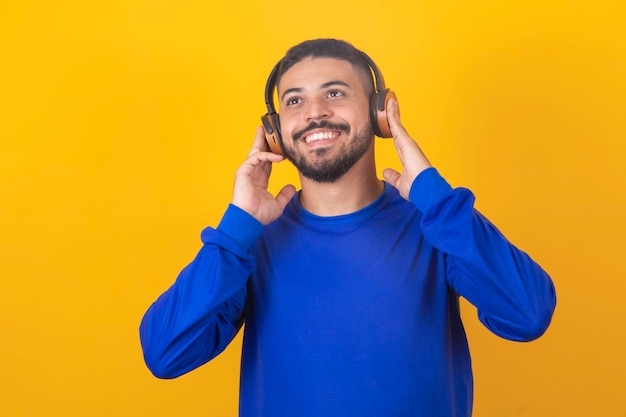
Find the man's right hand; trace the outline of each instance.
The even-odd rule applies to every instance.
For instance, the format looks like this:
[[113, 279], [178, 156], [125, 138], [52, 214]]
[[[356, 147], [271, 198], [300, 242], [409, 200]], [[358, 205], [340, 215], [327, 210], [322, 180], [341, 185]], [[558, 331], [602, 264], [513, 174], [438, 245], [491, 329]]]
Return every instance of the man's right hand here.
[[267, 225], [282, 215], [285, 207], [295, 194], [296, 190], [294, 186], [290, 184], [283, 187], [275, 197], [267, 191], [272, 164], [285, 160], [283, 156], [269, 152], [263, 128], [259, 127], [247, 159], [237, 170], [235, 176], [232, 204], [247, 212], [261, 223]]

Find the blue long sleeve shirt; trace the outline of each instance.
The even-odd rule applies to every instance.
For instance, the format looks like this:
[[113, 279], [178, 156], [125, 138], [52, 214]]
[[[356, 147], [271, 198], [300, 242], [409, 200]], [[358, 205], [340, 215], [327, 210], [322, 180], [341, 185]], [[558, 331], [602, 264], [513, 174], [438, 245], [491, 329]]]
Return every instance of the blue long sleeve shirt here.
[[407, 202], [388, 183], [378, 200], [353, 214], [323, 218], [303, 210], [296, 195], [281, 217], [266, 227], [238, 208], [230, 205], [218, 227], [202, 231], [203, 247], [174, 283], [147, 311], [139, 328], [146, 364], [157, 377], [174, 378], [208, 362], [225, 348], [245, 322], [240, 385], [240, 416], [286, 417], [291, 416], [429, 416], [471, 416], [473, 393], [471, 359], [459, 311], [459, 295], [476, 305], [481, 322], [498, 336], [519, 342], [537, 338], [548, 328], [556, 302], [555, 291], [550, 277], [523, 252], [512, 245], [489, 221], [474, 209], [474, 197], [468, 189], [452, 189], [433, 167], [417, 176]]

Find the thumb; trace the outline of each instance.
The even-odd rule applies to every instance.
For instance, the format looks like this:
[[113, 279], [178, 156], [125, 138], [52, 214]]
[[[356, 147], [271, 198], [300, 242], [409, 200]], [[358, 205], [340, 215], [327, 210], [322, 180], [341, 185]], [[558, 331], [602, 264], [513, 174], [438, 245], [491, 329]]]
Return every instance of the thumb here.
[[276, 199], [279, 203], [283, 210], [289, 202], [294, 196], [296, 192], [296, 188], [293, 185], [289, 184], [283, 187], [276, 196]]
[[391, 168], [387, 168], [383, 170], [382, 175], [386, 182], [397, 188], [397, 184], [401, 176], [401, 174], [395, 170]]

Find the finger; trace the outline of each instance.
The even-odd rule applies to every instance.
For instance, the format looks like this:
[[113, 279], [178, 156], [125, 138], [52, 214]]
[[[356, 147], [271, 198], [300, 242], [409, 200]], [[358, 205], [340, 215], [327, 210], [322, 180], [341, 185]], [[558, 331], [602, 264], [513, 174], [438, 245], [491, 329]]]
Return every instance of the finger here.
[[390, 123], [390, 129], [394, 139], [394, 145], [403, 165], [409, 164], [423, 166], [421, 167], [428, 166], [429, 164], [416, 141], [410, 136], [400, 121], [398, 101], [394, 99], [390, 99], [388, 106], [388, 118]]
[[248, 155], [249, 157], [255, 153], [260, 152], [265, 152], [269, 150], [265, 137], [265, 131], [262, 126], [258, 126], [253, 143], [252, 147]]
[[391, 168], [387, 168], [383, 170], [382, 175], [386, 182], [397, 188], [397, 184], [401, 176], [401, 174], [395, 170]]
[[394, 139], [397, 139], [404, 136], [408, 137], [408, 133], [401, 123], [399, 107], [398, 101], [392, 97], [387, 104], [387, 116], [389, 124], [390, 129]]
[[284, 159], [283, 156], [268, 152], [256, 152], [247, 158], [238, 168], [236, 174], [238, 176], [253, 176], [258, 175], [262, 171], [267, 178], [270, 175], [272, 167], [272, 163], [280, 162]]
[[294, 196], [296, 192], [296, 188], [293, 185], [289, 184], [285, 186], [284, 186], [277, 195], [276, 199], [279, 203], [282, 209], [284, 209], [289, 202]]
[[262, 151], [260, 152], [255, 152], [250, 155], [247, 160], [247, 164], [254, 167], [267, 163], [274, 163], [282, 161], [285, 157], [271, 152]]
[[430, 163], [415, 140], [410, 136], [400, 121], [399, 108], [398, 102], [394, 99], [390, 99], [388, 105], [387, 113], [391, 132], [394, 139], [394, 145], [403, 166], [404, 174], [404, 179], [395, 171], [391, 170], [387, 171], [387, 176], [383, 173], [384, 178], [398, 189], [400, 180], [411, 183], [418, 173], [432, 165]]

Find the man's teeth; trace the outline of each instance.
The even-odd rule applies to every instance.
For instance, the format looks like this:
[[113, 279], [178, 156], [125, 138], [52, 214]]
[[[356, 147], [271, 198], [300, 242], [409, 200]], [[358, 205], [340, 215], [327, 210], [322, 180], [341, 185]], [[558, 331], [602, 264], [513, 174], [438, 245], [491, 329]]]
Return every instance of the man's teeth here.
[[306, 143], [308, 143], [319, 140], [330, 139], [334, 138], [339, 135], [338, 134], [337, 132], [323, 132], [319, 133], [315, 133], [306, 137], [305, 139]]

